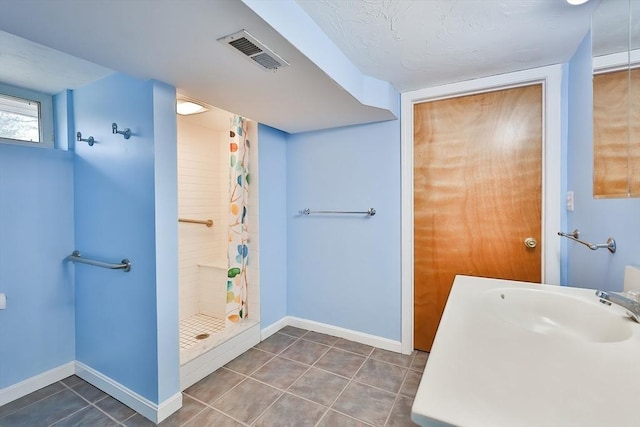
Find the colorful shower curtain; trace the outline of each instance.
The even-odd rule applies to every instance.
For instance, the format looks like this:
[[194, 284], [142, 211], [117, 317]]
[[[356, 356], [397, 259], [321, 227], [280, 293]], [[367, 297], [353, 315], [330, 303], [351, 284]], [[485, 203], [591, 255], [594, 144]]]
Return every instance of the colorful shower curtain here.
[[247, 307], [246, 303], [247, 291], [248, 232], [247, 223], [248, 187], [250, 183], [249, 166], [249, 142], [246, 138], [246, 121], [241, 117], [236, 115], [233, 119], [230, 132], [230, 200], [229, 207], [230, 211], [228, 257], [228, 267], [226, 317], [226, 324], [234, 324], [247, 317]]

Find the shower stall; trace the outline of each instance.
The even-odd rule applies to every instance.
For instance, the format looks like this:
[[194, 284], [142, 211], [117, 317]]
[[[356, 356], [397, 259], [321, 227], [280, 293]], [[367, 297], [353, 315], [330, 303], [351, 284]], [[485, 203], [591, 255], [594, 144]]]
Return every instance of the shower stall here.
[[[181, 370], [191, 371], [190, 364], [202, 371], [203, 355], [216, 360], [224, 360], [225, 356], [211, 356], [217, 347], [258, 324], [259, 318], [257, 253], [252, 246], [257, 239], [257, 215], [253, 212], [254, 204], [257, 212], [257, 183], [252, 180], [246, 203], [252, 209], [244, 209], [240, 222], [245, 223], [242, 249], [244, 268], [243, 309], [231, 313], [233, 302], [240, 299], [239, 292], [233, 293], [235, 283], [231, 273], [239, 269], [229, 266], [237, 261], [234, 253], [238, 250], [230, 224], [239, 223], [232, 216], [238, 210], [235, 184], [238, 179], [234, 176], [235, 168], [234, 150], [238, 145], [234, 140], [233, 123], [244, 123], [245, 137], [251, 140], [251, 153], [247, 147], [247, 162], [253, 174], [257, 166], [257, 125], [253, 122], [245, 121], [223, 110], [207, 106], [208, 110], [197, 114], [177, 116], [178, 200], [179, 306], [180, 330], [180, 356]], [[206, 371], [215, 370], [218, 366], [208, 366]], [[192, 375], [189, 384], [198, 379]], [[252, 165], [248, 158], [256, 159]], [[243, 176], [248, 177], [248, 169]]]

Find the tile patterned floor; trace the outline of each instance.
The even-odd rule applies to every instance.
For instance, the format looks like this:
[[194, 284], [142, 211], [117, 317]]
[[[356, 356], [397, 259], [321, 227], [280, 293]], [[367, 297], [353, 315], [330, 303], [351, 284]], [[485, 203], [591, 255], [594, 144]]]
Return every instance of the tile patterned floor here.
[[197, 314], [181, 321], [179, 326], [180, 334], [180, 346], [181, 350], [190, 348], [200, 341], [195, 337], [201, 334], [207, 334], [212, 335], [225, 329], [225, 321], [220, 319], [203, 314]]
[[[414, 426], [408, 415], [429, 353], [417, 352], [406, 356], [331, 336], [287, 326], [183, 392], [182, 408], [159, 425], [171, 427], [217, 427], [254, 426], [258, 427], [315, 426], [319, 427]], [[134, 427], [155, 425], [139, 414], [76, 376], [72, 376], [8, 404], [0, 407], [0, 427], [71, 426], [119, 426]]]

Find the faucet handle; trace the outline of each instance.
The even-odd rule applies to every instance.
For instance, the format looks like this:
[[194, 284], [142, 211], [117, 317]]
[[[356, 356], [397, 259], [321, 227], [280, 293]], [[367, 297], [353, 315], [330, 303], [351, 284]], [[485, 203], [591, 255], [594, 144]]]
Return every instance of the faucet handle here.
[[640, 303], [632, 299], [626, 297], [617, 293], [604, 291], [600, 290], [596, 290], [595, 294], [599, 299], [600, 302], [609, 306], [613, 303], [625, 309], [628, 316], [632, 318], [636, 322], [640, 323]]

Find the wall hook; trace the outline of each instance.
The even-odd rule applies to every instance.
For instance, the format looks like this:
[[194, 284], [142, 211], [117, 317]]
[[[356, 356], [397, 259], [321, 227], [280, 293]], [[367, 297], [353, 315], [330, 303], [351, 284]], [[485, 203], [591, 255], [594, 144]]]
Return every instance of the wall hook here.
[[116, 122], [112, 123], [112, 133], [115, 134], [119, 134], [123, 135], [125, 139], [129, 139], [131, 136], [131, 131], [129, 128], [125, 128], [124, 130], [119, 131], [118, 128], [117, 124], [115, 123]]
[[87, 142], [89, 146], [93, 146], [95, 142], [95, 140], [93, 136], [89, 136], [88, 138], [84, 139], [83, 140], [81, 132], [77, 132], [76, 136], [77, 140], [78, 141]]

